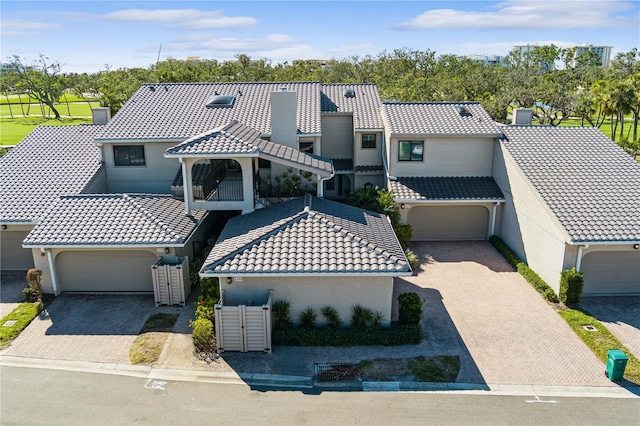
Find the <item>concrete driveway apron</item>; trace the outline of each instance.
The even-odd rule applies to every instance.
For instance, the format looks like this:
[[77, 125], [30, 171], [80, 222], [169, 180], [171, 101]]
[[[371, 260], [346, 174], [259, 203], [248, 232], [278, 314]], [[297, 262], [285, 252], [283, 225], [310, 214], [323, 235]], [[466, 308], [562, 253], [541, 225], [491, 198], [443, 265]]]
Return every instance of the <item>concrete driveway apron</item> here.
[[[425, 242], [415, 243], [411, 247], [423, 263], [419, 275], [405, 278], [407, 289], [425, 289], [439, 296], [444, 309], [439, 309], [441, 318], [426, 316], [426, 322], [449, 321], [454, 325], [480, 374], [482, 382], [492, 384], [525, 384], [587, 386], [616, 386], [604, 376], [605, 366], [575, 334], [565, 322], [521, 276], [510, 267], [488, 242]], [[463, 365], [461, 372], [462, 377], [468, 367]]]

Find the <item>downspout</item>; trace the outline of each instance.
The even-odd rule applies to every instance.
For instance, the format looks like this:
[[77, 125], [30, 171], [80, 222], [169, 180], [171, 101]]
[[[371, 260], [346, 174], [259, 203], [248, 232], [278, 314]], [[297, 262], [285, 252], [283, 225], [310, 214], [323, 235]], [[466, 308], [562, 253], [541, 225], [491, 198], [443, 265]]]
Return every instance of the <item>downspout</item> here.
[[497, 202], [493, 204], [492, 211], [491, 223], [490, 232], [490, 236], [496, 235], [495, 234], [495, 230], [497, 211], [497, 206], [501, 204], [501, 202]]
[[323, 194], [324, 182], [331, 179], [335, 176], [335, 172], [332, 172], [330, 176], [325, 178], [323, 178], [319, 175], [318, 174], [319, 181], [318, 179], [317, 194], [318, 198], [323, 198]]
[[47, 256], [48, 264], [51, 278], [52, 286], [53, 291], [55, 296], [59, 295], [57, 282], [57, 278], [53, 259], [53, 255], [51, 249], [46, 249], [41, 248], [41, 251], [44, 250]]
[[589, 248], [589, 247], [588, 243], [587, 245], [582, 245], [578, 246], [578, 252], [576, 262], [576, 271], [579, 272], [581, 271], [581, 266], [583, 255], [583, 250]]
[[185, 213], [188, 217], [191, 213], [190, 202], [191, 195], [190, 192], [190, 186], [187, 181], [187, 166], [184, 161], [183, 157], [179, 157], [179, 162], [180, 160], [182, 170], [183, 186], [183, 195], [185, 206]]

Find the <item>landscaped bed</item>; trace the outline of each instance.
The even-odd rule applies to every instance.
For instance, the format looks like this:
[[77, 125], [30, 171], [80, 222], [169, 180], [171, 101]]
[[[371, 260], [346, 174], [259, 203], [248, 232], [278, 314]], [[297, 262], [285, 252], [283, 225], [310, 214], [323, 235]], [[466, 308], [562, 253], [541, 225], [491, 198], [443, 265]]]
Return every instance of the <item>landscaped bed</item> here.
[[158, 360], [169, 334], [178, 318], [178, 314], [165, 314], [161, 313], [153, 315], [148, 318], [139, 334], [132, 345], [129, 354], [131, 363], [136, 364], [151, 365]]

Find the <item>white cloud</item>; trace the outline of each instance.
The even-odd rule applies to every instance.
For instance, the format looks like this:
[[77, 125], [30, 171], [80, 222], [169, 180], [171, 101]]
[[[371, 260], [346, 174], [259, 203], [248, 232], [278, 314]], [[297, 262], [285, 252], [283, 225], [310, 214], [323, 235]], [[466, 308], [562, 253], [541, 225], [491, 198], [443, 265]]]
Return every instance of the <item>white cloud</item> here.
[[599, 28], [629, 26], [637, 25], [637, 16], [620, 16], [621, 12], [634, 8], [630, 3], [616, 0], [588, 1], [569, 1], [565, 0], [549, 1], [509, 0], [496, 4], [495, 11], [470, 11], [451, 9], [435, 9], [426, 11], [410, 20], [399, 24], [394, 28], [406, 30], [439, 29], [551, 29]]
[[1, 30], [1, 35], [4, 37], [30, 37], [39, 36], [44, 31], [60, 28], [61, 25], [49, 23], [19, 20], [5, 20], [0, 23]]
[[138, 22], [157, 22], [170, 24], [183, 29], [201, 30], [206, 29], [235, 28], [255, 25], [258, 21], [254, 18], [245, 16], [231, 17], [225, 15], [220, 11], [205, 11], [194, 9], [127, 9], [110, 13], [103, 16], [103, 19], [111, 21]]

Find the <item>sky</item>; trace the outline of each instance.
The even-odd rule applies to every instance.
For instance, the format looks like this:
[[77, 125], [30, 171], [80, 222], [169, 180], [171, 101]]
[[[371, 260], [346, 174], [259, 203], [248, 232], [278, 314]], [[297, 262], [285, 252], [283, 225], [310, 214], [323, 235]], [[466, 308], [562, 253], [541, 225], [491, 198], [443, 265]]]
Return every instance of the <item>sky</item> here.
[[566, 47], [584, 44], [613, 47], [613, 55], [640, 46], [640, 3], [636, 0], [604, 0], [406, 1], [131, 1], [97, 0], [58, 1], [0, 0], [0, 62], [17, 54], [27, 65], [42, 55], [62, 65], [62, 72], [96, 72], [107, 69], [146, 67], [166, 58], [184, 59], [195, 56], [205, 59], [230, 60], [242, 52], [254, 59], [269, 59], [273, 64], [302, 59], [342, 59], [354, 56], [377, 55], [382, 52], [402, 48], [458, 55], [480, 54], [505, 56], [515, 45], [539, 43]]

